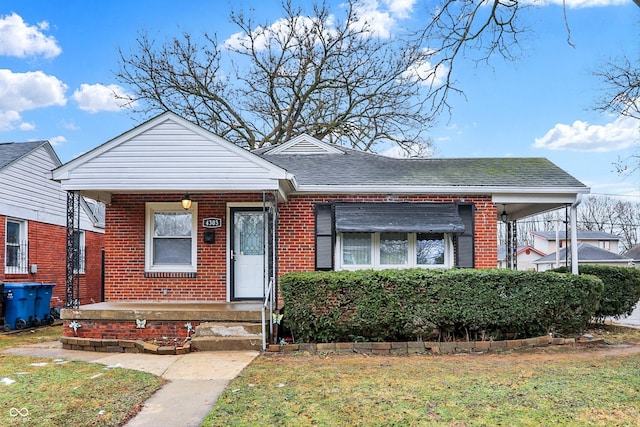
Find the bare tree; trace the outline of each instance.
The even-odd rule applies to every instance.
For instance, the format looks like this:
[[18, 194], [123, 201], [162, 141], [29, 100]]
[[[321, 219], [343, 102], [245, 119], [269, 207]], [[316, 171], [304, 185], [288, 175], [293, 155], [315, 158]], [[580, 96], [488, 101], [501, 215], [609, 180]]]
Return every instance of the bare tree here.
[[622, 252], [627, 250], [639, 243], [640, 221], [640, 203], [630, 202], [607, 196], [599, 196], [591, 195], [578, 207], [578, 225], [581, 230], [601, 231], [616, 235], [620, 238], [620, 248]]
[[[635, 63], [625, 56], [619, 60], [610, 62], [593, 74], [604, 83], [604, 95], [596, 102], [596, 110], [613, 113], [640, 120], [640, 58], [636, 59]], [[615, 165], [619, 174], [632, 174], [640, 169], [640, 142], [634, 153], [625, 158], [619, 158]], [[638, 125], [640, 130], [640, 121]]]
[[463, 95], [463, 90], [457, 87], [453, 76], [454, 64], [463, 58], [470, 58], [476, 61], [487, 62], [496, 55], [508, 60], [513, 60], [518, 57], [520, 48], [519, 37], [527, 29], [519, 24], [518, 18], [526, 7], [516, 0], [468, 1], [443, 0], [435, 9], [431, 17], [419, 35], [422, 44], [434, 52], [432, 74], [441, 71], [446, 72], [446, 77], [440, 85], [434, 85], [430, 94], [431, 106], [434, 111], [450, 110], [449, 97], [451, 92]]
[[416, 70], [424, 68], [432, 53], [420, 48], [418, 40], [407, 37], [400, 40], [376, 36], [357, 11], [354, 0], [348, 2], [343, 19], [338, 21], [325, 4], [313, 6], [311, 13], [306, 15], [289, 1], [282, 5], [284, 17], [271, 25], [258, 25], [243, 13], [232, 14], [231, 19], [240, 32], [222, 44], [207, 33], [199, 43], [189, 33], [159, 45], [143, 33], [137, 40], [136, 52], [128, 55], [120, 50], [120, 67], [115, 76], [133, 90], [137, 101], [143, 101], [140, 112], [148, 114], [171, 110], [236, 143], [252, 149], [284, 142], [302, 133], [336, 143], [367, 150], [382, 141], [394, 142], [407, 149], [430, 146], [430, 140], [424, 136], [432, 119], [432, 112], [424, 106], [428, 96], [428, 83], [432, 78], [420, 75]]

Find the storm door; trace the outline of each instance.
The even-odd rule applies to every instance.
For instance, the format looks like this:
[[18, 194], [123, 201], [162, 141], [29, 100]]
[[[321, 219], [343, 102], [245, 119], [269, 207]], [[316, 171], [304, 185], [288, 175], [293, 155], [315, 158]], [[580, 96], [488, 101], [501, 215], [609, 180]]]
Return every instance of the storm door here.
[[261, 208], [232, 208], [230, 211], [232, 219], [231, 238], [231, 284], [232, 300], [253, 299], [262, 299], [265, 273], [265, 214]]

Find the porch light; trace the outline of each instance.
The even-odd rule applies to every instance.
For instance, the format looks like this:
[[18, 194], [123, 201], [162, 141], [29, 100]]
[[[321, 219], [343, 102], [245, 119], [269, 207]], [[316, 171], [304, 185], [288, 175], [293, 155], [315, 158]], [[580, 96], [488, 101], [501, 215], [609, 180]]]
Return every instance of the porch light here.
[[191, 199], [188, 193], [185, 193], [185, 194], [182, 199], [181, 202], [182, 207], [186, 210], [190, 208], [192, 204], [192, 203]]
[[500, 216], [501, 216], [501, 220], [505, 223], [507, 223], [508, 219], [508, 215], [503, 205], [503, 211]]

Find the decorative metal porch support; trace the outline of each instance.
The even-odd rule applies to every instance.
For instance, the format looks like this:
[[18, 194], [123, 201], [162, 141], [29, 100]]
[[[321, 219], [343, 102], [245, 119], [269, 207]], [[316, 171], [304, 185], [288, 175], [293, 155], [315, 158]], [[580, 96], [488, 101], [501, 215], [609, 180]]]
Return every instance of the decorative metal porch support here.
[[507, 233], [506, 240], [506, 267], [509, 269], [517, 270], [517, 247], [518, 243], [517, 234], [517, 225], [516, 221], [510, 221], [506, 223], [506, 229]]
[[78, 265], [79, 247], [79, 242], [80, 204], [80, 195], [72, 190], [67, 193], [67, 216], [66, 239], [66, 295], [65, 308], [78, 308], [80, 299], [80, 284], [79, 282], [80, 276], [76, 274], [76, 269]]

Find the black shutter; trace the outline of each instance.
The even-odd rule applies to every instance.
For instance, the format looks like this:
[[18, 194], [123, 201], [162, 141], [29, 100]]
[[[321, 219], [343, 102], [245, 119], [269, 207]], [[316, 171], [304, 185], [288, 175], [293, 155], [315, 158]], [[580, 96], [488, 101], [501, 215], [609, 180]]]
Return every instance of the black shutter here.
[[334, 266], [334, 258], [335, 236], [334, 229], [333, 208], [333, 204], [317, 204], [315, 207], [315, 270], [333, 270]]
[[474, 218], [475, 206], [471, 203], [458, 203], [458, 213], [465, 227], [465, 231], [457, 235], [456, 254], [456, 267], [463, 268], [474, 268], [475, 264], [474, 226]]

